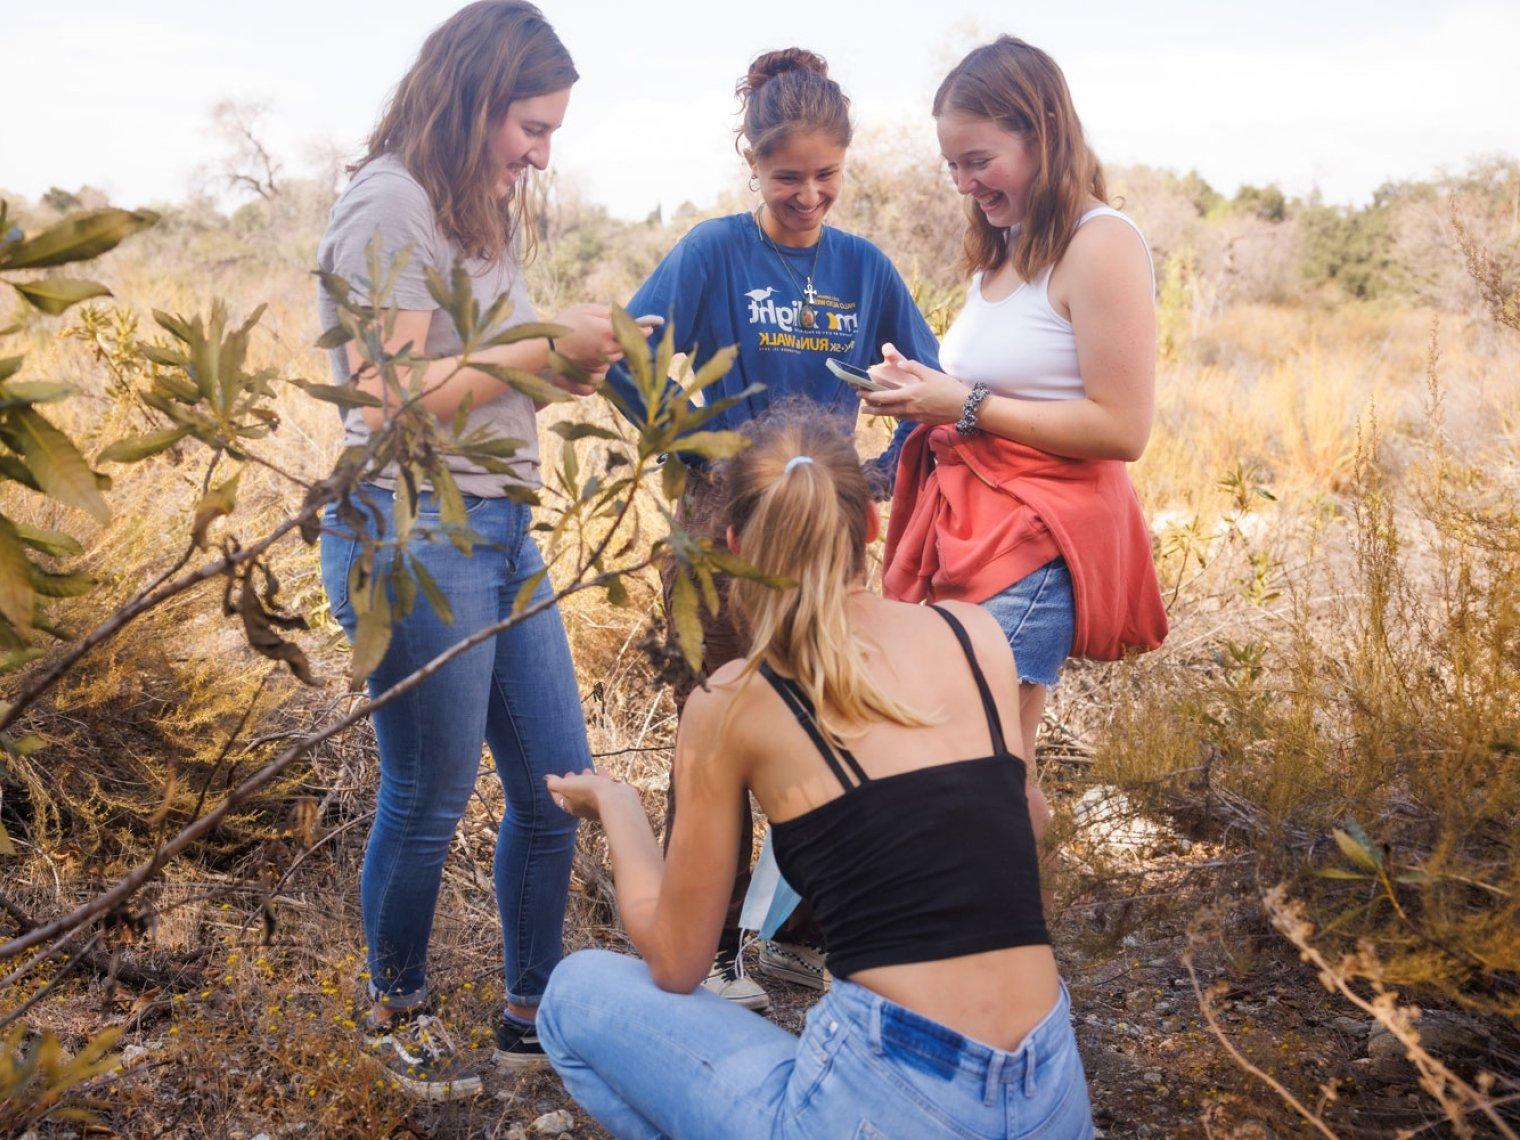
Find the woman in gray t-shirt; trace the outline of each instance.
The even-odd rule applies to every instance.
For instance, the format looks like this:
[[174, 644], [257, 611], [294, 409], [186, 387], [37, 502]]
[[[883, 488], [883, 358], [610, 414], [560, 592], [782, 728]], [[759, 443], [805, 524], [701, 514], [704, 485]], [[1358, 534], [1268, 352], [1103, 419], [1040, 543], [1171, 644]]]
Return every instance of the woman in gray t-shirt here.
[[[447, 423], [468, 400], [467, 430], [480, 428], [521, 442], [509, 473], [492, 473], [455, 456], [446, 461], [467, 505], [469, 527], [487, 541], [465, 556], [442, 533], [437, 498], [425, 492], [405, 554], [431, 576], [447, 599], [451, 623], [421, 599], [398, 621], [369, 689], [377, 695], [460, 641], [506, 617], [521, 586], [544, 568], [519, 490], [539, 483], [535, 407], [530, 398], [473, 367], [459, 368], [460, 337], [425, 285], [427, 268], [448, 276], [457, 263], [467, 270], [483, 310], [506, 292], [513, 302], [505, 326], [536, 319], [523, 284], [518, 238], [524, 229], [520, 180], [545, 167], [577, 74], [564, 46], [536, 8], [518, 0], [482, 0], [461, 10], [434, 31], [396, 90], [349, 185], [337, 203], [319, 249], [319, 266], [348, 280], [360, 300], [397, 307], [390, 351], [408, 342], [445, 357], [428, 364], [420, 407]], [[412, 691], [375, 712], [381, 785], [360, 884], [373, 1007], [363, 1030], [392, 1077], [421, 1096], [440, 1100], [478, 1092], [480, 1079], [454, 1056], [446, 1035], [428, 1012], [427, 949], [445, 856], [475, 784], [483, 741], [488, 743], [507, 796], [493, 870], [504, 935], [506, 1006], [492, 1021], [499, 1062], [520, 1066], [543, 1062], [532, 1021], [550, 971], [559, 959], [576, 821], [549, 800], [544, 777], [589, 769], [591, 764], [574, 668], [559, 613], [551, 607], [454, 659]], [[552, 318], [570, 330], [553, 347], [592, 373], [591, 383], [570, 385], [548, 371], [549, 344], [542, 338], [481, 350], [470, 358], [537, 373], [579, 395], [590, 394], [618, 353], [606, 306], [582, 304]], [[354, 568], [364, 546], [328, 511], [321, 543], [323, 577], [333, 612], [352, 638], [355, 628]], [[393, 535], [394, 468], [360, 489], [373, 534]], [[334, 379], [385, 400], [385, 388], [349, 346], [332, 350]], [[382, 266], [407, 254], [386, 297], [374, 298], [368, 251], [377, 234]], [[380, 426], [385, 409], [366, 407], [345, 415], [346, 442], [360, 445]], [[336, 306], [324, 293], [319, 302], [324, 329], [337, 324]], [[544, 577], [533, 600], [552, 594]]]

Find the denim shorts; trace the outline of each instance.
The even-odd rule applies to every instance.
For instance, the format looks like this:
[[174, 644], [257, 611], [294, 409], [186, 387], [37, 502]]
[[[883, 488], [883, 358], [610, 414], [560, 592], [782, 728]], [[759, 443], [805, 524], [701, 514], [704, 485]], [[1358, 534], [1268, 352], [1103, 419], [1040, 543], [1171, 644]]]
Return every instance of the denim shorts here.
[[1070, 573], [1063, 559], [1056, 558], [980, 604], [993, 614], [1009, 640], [1021, 682], [1051, 686], [1058, 682], [1061, 666], [1070, 653], [1074, 635], [1075, 606]]

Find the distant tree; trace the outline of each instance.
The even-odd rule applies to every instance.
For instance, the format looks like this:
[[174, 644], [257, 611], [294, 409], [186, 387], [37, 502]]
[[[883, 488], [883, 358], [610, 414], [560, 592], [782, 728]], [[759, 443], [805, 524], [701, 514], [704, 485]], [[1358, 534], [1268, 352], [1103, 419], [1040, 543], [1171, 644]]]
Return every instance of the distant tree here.
[[1275, 223], [1285, 221], [1287, 214], [1287, 201], [1280, 187], [1274, 184], [1260, 187], [1245, 183], [1239, 188], [1230, 204], [1234, 211]]
[[1192, 203], [1199, 217], [1206, 217], [1214, 213], [1225, 201], [1222, 195], [1216, 190], [1195, 170], [1191, 170], [1179, 180], [1179, 187]]
[[250, 192], [272, 204], [282, 192], [283, 165], [268, 147], [263, 136], [269, 105], [260, 102], [224, 99], [212, 106], [210, 133], [226, 147], [215, 168], [228, 188]]

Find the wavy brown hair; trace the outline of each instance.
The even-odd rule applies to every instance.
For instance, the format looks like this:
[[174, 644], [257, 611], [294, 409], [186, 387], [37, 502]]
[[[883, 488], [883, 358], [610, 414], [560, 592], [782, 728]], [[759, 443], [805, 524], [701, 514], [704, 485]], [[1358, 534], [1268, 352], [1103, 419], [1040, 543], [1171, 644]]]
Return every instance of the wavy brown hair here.
[[426, 190], [441, 228], [469, 256], [494, 260], [502, 255], [517, 233], [525, 236], [524, 258], [532, 257], [533, 227], [527, 215], [527, 196], [515, 184], [504, 197], [496, 194], [501, 175], [490, 154], [489, 139], [513, 102], [568, 89], [579, 77], [569, 53], [537, 7], [522, 0], [478, 0], [457, 12], [428, 35], [415, 61], [396, 88], [367, 145], [367, 154], [354, 170], [385, 154], [394, 154]]
[[736, 132], [736, 145], [745, 140], [756, 157], [764, 158], [793, 133], [818, 132], [828, 135], [840, 146], [848, 148], [854, 134], [849, 114], [849, 101], [836, 81], [829, 79], [827, 62], [814, 52], [795, 47], [765, 52], [755, 58], [734, 91], [741, 104], [741, 124]]
[[1003, 129], [1029, 142], [1038, 168], [1030, 187], [1028, 208], [1017, 236], [1010, 241], [1009, 231], [991, 225], [972, 200], [965, 203], [969, 223], [962, 251], [965, 272], [993, 272], [1010, 260], [1019, 277], [1027, 281], [1065, 255], [1088, 197], [1108, 202], [1102, 165], [1086, 140], [1062, 71], [1047, 53], [1017, 38], [1005, 34], [992, 43], [974, 49], [944, 78], [933, 100], [935, 118], [951, 112], [992, 120]]
[[934, 723], [888, 696], [869, 675], [860, 642], [851, 631], [846, 610], [846, 597], [864, 579], [871, 492], [852, 439], [851, 423], [808, 403], [778, 406], [745, 429], [753, 444], [729, 463], [724, 477], [728, 500], [727, 520], [738, 536], [741, 556], [761, 573], [797, 583], [783, 589], [742, 578], [732, 579], [729, 594], [750, 636], [750, 650], [741, 681], [765, 663], [799, 683], [817, 711], [819, 727], [835, 745], [869, 721], [888, 719], [911, 727]]

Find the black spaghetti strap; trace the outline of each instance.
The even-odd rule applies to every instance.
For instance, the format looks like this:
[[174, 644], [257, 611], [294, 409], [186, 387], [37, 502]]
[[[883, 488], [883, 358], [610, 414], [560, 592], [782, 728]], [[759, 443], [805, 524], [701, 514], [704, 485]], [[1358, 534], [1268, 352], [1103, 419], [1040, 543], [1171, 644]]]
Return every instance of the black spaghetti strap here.
[[818, 728], [813, 718], [804, 706], [806, 702], [804, 696], [799, 702], [799, 696], [792, 691], [791, 687], [766, 664], [762, 663], [759, 670], [788, 707], [798, 723], [809, 736], [831, 771], [839, 781], [846, 793], [854, 787], [831, 747]]
[[[795, 700], [806, 712], [811, 722], [816, 725], [817, 721], [816, 709], [806, 693], [795, 679], [783, 678], [778, 675], [777, 680], [789, 690]], [[841, 746], [834, 750], [854, 775], [859, 783], [864, 784], [871, 780], [850, 750]]]
[[930, 605], [945, 620], [954, 633], [968, 661], [982, 701], [990, 732], [994, 754], [1008, 753], [1000, 716], [985, 677], [974, 652], [969, 636], [961, 622], [947, 610], [938, 605]]

